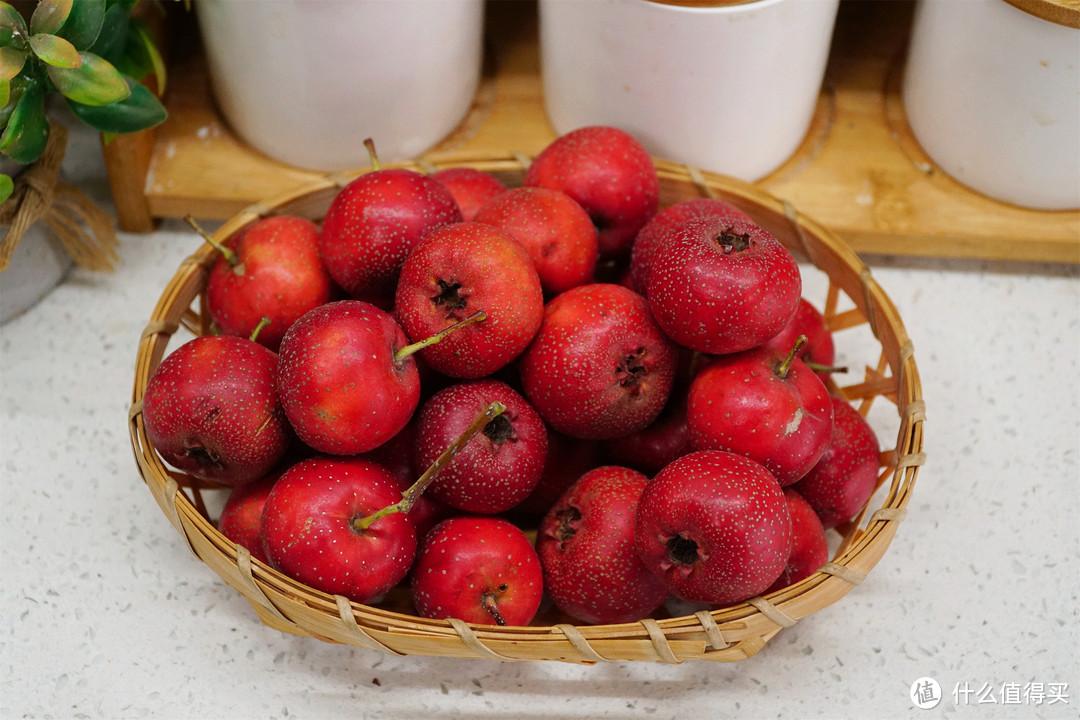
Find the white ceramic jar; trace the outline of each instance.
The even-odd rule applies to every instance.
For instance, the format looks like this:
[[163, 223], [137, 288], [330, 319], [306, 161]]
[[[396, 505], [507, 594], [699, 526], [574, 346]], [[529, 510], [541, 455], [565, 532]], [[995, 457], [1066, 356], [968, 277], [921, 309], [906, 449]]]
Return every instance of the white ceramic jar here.
[[767, 0], [681, 4], [676, 0], [540, 0], [540, 32], [545, 109], [555, 130], [561, 134], [583, 125], [614, 125], [636, 136], [651, 154], [755, 182], [774, 170], [795, 152], [809, 128], [822, 84], [839, 0]]
[[1017, 7], [1004, 0], [921, 0], [916, 11], [902, 89], [903, 102], [912, 133], [935, 163], [959, 182], [994, 199], [1041, 210], [1080, 209], [1080, 8], [1046, 0], [1015, 0]]
[[257, 3], [234, 0], [200, 0], [196, 5], [215, 98], [226, 121], [243, 140], [269, 156], [295, 166], [322, 171], [352, 169], [369, 164], [364, 138], [373, 137], [381, 161], [390, 162], [418, 156], [449, 134], [469, 110], [479, 81], [482, 56], [483, 0], [265, 0]]

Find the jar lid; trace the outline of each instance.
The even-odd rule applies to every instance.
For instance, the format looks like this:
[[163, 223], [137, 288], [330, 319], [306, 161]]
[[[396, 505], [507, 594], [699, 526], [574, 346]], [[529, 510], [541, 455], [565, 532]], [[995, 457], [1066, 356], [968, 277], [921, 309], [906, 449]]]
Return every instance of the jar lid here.
[[1029, 14], [1059, 25], [1080, 29], [1080, 0], [1003, 0], [1009, 4]]

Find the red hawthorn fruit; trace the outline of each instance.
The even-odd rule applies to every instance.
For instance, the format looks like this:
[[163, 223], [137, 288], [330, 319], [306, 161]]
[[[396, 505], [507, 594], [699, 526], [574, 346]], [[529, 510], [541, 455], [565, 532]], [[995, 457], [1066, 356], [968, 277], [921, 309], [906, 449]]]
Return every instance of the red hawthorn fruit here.
[[232, 486], [254, 481], [270, 472], [287, 451], [294, 437], [276, 388], [279, 359], [277, 354], [249, 339], [226, 335], [198, 337], [185, 343], [164, 358], [149, 378], [143, 400], [143, 416], [148, 438], [166, 462], [196, 477]]
[[267, 498], [260, 521], [260, 530], [267, 556], [274, 567], [317, 590], [343, 596], [359, 603], [376, 602], [405, 577], [415, 557], [417, 542], [414, 526], [406, 513], [394, 513], [376, 519], [365, 527], [363, 522], [374, 513], [401, 500], [401, 491], [390, 472], [378, 464], [358, 458], [334, 458], [318, 457], [296, 463], [281, 476]]
[[658, 416], [668, 398], [674, 378], [677, 350], [652, 319], [645, 298], [624, 287], [610, 284], [589, 284], [568, 290], [547, 303], [539, 333], [520, 359], [519, 366], [525, 395], [549, 425], [568, 436], [591, 439], [605, 439], [633, 433], [647, 426]]
[[692, 603], [725, 604], [743, 601], [764, 592], [783, 571], [792, 549], [792, 523], [786, 499], [774, 477], [761, 465], [745, 457], [724, 451], [697, 451], [684, 456], [667, 466], [650, 481], [641, 495], [635, 522], [635, 542], [639, 556], [649, 570], [660, 578], [675, 596]]
[[345, 300], [326, 304], [314, 309], [295, 322], [282, 341], [277, 384], [285, 414], [301, 440], [319, 452], [337, 455], [353, 455], [374, 449], [398, 433], [408, 422], [419, 402], [419, 379], [415, 362], [411, 355], [399, 359], [397, 353], [410, 345], [407, 336], [389, 314], [366, 302], [354, 300]]
[[524, 500], [534, 489], [542, 473], [547, 452], [547, 431], [541, 418], [524, 398], [504, 383], [490, 379], [459, 383], [443, 389], [424, 404], [418, 413], [416, 451], [416, 464], [423, 468], [430, 466], [449, 445], [493, 402], [501, 401], [507, 409], [486, 424], [479, 434], [441, 470], [427, 490], [433, 498], [452, 507], [471, 513], [491, 514], [506, 511]]
[[788, 355], [767, 347], [758, 348], [715, 358], [692, 380], [688, 396], [687, 423], [691, 446], [696, 450], [725, 450], [744, 455], [764, 465], [783, 487], [795, 483], [811, 469], [825, 450], [832, 432], [833, 412], [829, 394], [819, 377], [789, 350]]
[[353, 298], [368, 300], [392, 295], [399, 271], [406, 257], [425, 234], [438, 227], [462, 221], [461, 211], [449, 190], [436, 180], [417, 172], [402, 168], [380, 168], [371, 145], [373, 170], [349, 182], [332, 200], [323, 222], [320, 249], [327, 268], [334, 280]]
[[828, 545], [824, 529], [816, 513], [807, 501], [792, 488], [784, 488], [784, 493], [792, 519], [793, 545], [787, 564], [779, 577], [764, 593], [770, 593], [796, 583], [813, 574], [829, 560]]
[[477, 211], [489, 200], [507, 189], [501, 181], [490, 173], [469, 167], [451, 167], [433, 173], [429, 176], [444, 186], [450, 192], [460, 209], [463, 221], [468, 222], [474, 220]]
[[247, 548], [252, 557], [269, 564], [264, 548], [260, 528], [261, 513], [267, 498], [276, 481], [287, 467], [250, 483], [232, 488], [218, 520], [218, 529], [223, 535], [239, 545]]
[[538, 611], [543, 592], [542, 570], [536, 552], [524, 532], [509, 522], [500, 518], [462, 516], [443, 521], [430, 532], [421, 545], [412, 574], [412, 598], [418, 613], [422, 617], [438, 619], [453, 617], [475, 624], [521, 626], [530, 623]]
[[538, 275], [526, 250], [508, 233], [496, 227], [473, 222], [446, 226], [430, 233], [413, 251], [403, 265], [396, 294], [395, 308], [403, 329], [415, 341], [432, 336], [479, 311], [486, 313], [486, 318], [454, 333], [437, 344], [419, 351], [420, 357], [435, 370], [456, 378], [480, 378], [491, 374], [510, 363], [529, 345], [540, 325], [543, 312], [543, 295]]
[[335, 287], [319, 253], [319, 229], [312, 221], [296, 216], [281, 215], [261, 219], [230, 238], [208, 277], [206, 289], [207, 308], [214, 325], [224, 334], [250, 338], [264, 316], [270, 322], [257, 333], [256, 341], [276, 352], [288, 327], [309, 310], [330, 301]]
[[[806, 298], [800, 298], [796, 311], [792, 319], [777, 335], [766, 341], [764, 345], [785, 352], [793, 347], [800, 334], [808, 339], [797, 353], [797, 357], [807, 362], [831, 369], [835, 362], [835, 346], [832, 333], [828, 328], [822, 314]], [[828, 372], [816, 371], [823, 380], [828, 376]]]
[[525, 174], [524, 185], [530, 187], [543, 187], [563, 191], [580, 204], [590, 216], [597, 228], [600, 255], [606, 257], [627, 256], [637, 233], [656, 212], [659, 204], [659, 179], [651, 158], [639, 141], [625, 131], [609, 126], [590, 126], [574, 130], [557, 138], [535, 157]]
[[733, 205], [723, 200], [711, 198], [697, 198], [676, 203], [661, 210], [639, 231], [632, 248], [630, 268], [631, 288], [645, 295], [647, 288], [647, 283], [654, 253], [666, 234], [679, 224], [690, 219], [715, 217], [750, 220], [749, 216]]
[[[417, 421], [415, 415], [408, 425], [389, 440], [375, 449], [361, 455], [365, 459], [378, 463], [391, 472], [403, 492], [415, 483], [426, 468], [417, 467], [415, 454], [417, 431]], [[437, 500], [428, 493], [424, 493], [417, 498], [407, 515], [414, 524], [418, 540], [422, 540], [425, 535], [440, 521], [456, 514], [456, 510]]]
[[572, 484], [586, 472], [597, 466], [600, 455], [599, 444], [595, 441], [573, 438], [548, 428], [548, 452], [540, 479], [530, 495], [512, 509], [513, 514], [530, 520], [540, 519]]
[[635, 516], [641, 494], [648, 482], [647, 476], [628, 468], [607, 466], [590, 470], [574, 483], [547, 513], [538, 530], [537, 549], [544, 572], [544, 587], [557, 607], [580, 621], [593, 624], [608, 624], [633, 622], [648, 616], [664, 603], [669, 594], [663, 583], [644, 566], [637, 554], [634, 541]]
[[711, 354], [728, 354], [756, 347], [781, 331], [794, 315], [802, 290], [800, 270], [791, 252], [765, 230], [752, 222], [713, 217], [687, 220], [666, 234], [653, 253], [646, 292], [653, 314], [660, 326], [673, 341], [685, 347]]
[[493, 198], [480, 208], [475, 217], [476, 221], [505, 229], [526, 248], [534, 263], [544, 291], [550, 296], [590, 282], [596, 267], [598, 254], [597, 232], [588, 215], [567, 193], [545, 188], [521, 187], [509, 190]]
[[853, 518], [872, 496], [878, 480], [880, 447], [875, 433], [862, 415], [844, 399], [833, 397], [831, 401], [834, 415], [832, 434], [824, 452], [816, 465], [793, 486], [815, 510], [825, 528], [835, 527]]

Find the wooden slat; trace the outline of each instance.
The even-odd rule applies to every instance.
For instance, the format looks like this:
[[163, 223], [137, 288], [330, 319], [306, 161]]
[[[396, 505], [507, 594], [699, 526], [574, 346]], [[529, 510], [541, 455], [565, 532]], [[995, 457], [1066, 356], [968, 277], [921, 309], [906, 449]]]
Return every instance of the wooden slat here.
[[907, 37], [911, 26], [912, 3], [844, 3], [838, 23], [824, 91], [810, 136], [788, 163], [760, 184], [833, 231], [859, 253], [1068, 262], [1080, 262], [1080, 211], [1054, 212], [1032, 210], [1001, 203], [966, 188], [939, 169], [920, 147], [907, 124], [900, 92]]
[[[960, 185], [937, 168], [921, 149], [906, 124], [898, 89], [913, 7], [911, 2], [842, 3], [824, 88], [811, 129], [793, 158], [758, 184], [815, 219], [861, 254], [994, 259], [1080, 263], [1080, 211], [1049, 212], [1025, 209], [992, 200]], [[146, 211], [153, 217], [179, 217], [191, 213], [199, 217], [225, 219], [249, 205], [317, 179], [322, 175], [278, 163], [245, 145], [216, 113], [202, 55], [197, 51], [175, 61], [167, 104], [171, 117], [153, 133], [152, 156], [144, 171], [138, 155], [105, 149], [117, 178], [145, 178], [142, 198], [114, 181], [114, 195], [125, 204], [125, 216], [137, 217], [141, 202], [144, 219], [130, 225], [132, 229], [144, 228]], [[544, 113], [535, 3], [490, 3], [487, 24], [491, 61], [472, 113], [432, 154], [498, 155], [513, 152], [535, 155], [556, 136]]]

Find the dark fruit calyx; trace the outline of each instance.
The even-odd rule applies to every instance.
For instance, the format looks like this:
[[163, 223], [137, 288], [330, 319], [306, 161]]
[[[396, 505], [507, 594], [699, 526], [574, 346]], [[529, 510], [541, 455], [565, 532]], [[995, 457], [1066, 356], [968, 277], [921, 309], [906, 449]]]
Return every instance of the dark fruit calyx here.
[[184, 456], [196, 462], [200, 468], [207, 469], [215, 469], [219, 471], [225, 470], [225, 466], [222, 462], [219, 454], [202, 444], [196, 444], [193, 440], [192, 443], [186, 446], [184, 452]]
[[460, 293], [461, 283], [441, 279], [437, 279], [438, 293], [430, 298], [435, 306], [445, 308], [447, 319], [458, 318], [467, 305], [467, 297]]
[[622, 358], [616, 368], [616, 376], [620, 386], [633, 396], [641, 392], [641, 384], [647, 371], [643, 359], [646, 352], [645, 347], [639, 347], [633, 352]]
[[498, 447], [507, 441], [516, 440], [517, 436], [512, 422], [503, 415], [499, 415], [484, 426], [483, 433], [488, 438]]
[[691, 565], [699, 560], [698, 550], [698, 546], [696, 542], [682, 535], [676, 535], [669, 540], [667, 544], [668, 556], [674, 563], [682, 565]]
[[553, 531], [554, 538], [556, 539], [558, 547], [561, 550], [564, 544], [570, 540], [575, 536], [582, 517], [582, 514], [579, 509], [573, 506], [569, 506], [557, 514], [557, 522]]
[[745, 251], [749, 248], [751, 239], [749, 233], [736, 233], [729, 230], [724, 230], [716, 236], [715, 240], [724, 253], [739, 252]]
[[662, 569], [674, 568], [676, 572], [683, 576], [689, 575], [696, 564], [705, 558], [698, 543], [684, 534], [672, 535], [665, 543], [667, 551], [665, 559], [661, 564]]

